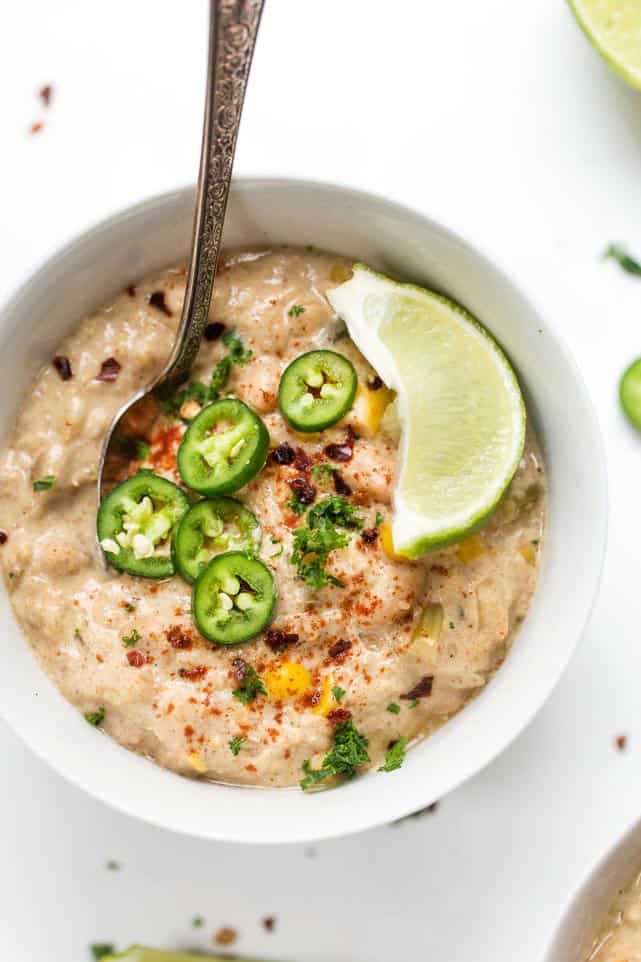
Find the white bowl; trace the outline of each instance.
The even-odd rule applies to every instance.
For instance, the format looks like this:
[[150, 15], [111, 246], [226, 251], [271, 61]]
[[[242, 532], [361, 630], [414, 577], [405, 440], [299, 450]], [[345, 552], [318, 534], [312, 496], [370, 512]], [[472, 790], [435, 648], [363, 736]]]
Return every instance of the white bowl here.
[[627, 888], [641, 869], [641, 820], [633, 825], [597, 864], [580, 885], [564, 911], [545, 956], [545, 962], [584, 962], [596, 936], [605, 920], [608, 910], [621, 888]]
[[[484, 322], [509, 354], [519, 373], [546, 457], [550, 486], [548, 526], [537, 594], [505, 664], [477, 699], [430, 738], [409, 753], [402, 769], [392, 776], [366, 775], [329, 792], [308, 795], [298, 791], [259, 791], [202, 783], [175, 775], [126, 750], [86, 724], [39, 669], [17, 627], [5, 591], [0, 591], [0, 611], [6, 631], [0, 651], [0, 709], [11, 726], [40, 756], [71, 781], [112, 806], [161, 826], [206, 838], [261, 843], [319, 839], [358, 831], [398, 818], [435, 801], [485, 766], [519, 733], [552, 692], [581, 634], [598, 587], [606, 534], [606, 484], [602, 442], [592, 406], [574, 362], [534, 308], [502, 271], [458, 236], [428, 218], [383, 199], [341, 187], [292, 180], [247, 180], [235, 182], [225, 225], [226, 245], [308, 244], [358, 257], [381, 270], [443, 290]], [[37, 271], [0, 315], [0, 431], [5, 437], [38, 368], [49, 360], [60, 341], [82, 317], [129, 283], [187, 256], [194, 194], [187, 189], [149, 200], [114, 217], [81, 236]]]

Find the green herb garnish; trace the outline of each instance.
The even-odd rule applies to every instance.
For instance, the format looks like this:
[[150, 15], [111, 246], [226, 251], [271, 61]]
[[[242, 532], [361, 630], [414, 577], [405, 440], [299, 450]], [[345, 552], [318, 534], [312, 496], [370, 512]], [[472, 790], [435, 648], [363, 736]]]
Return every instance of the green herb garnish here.
[[604, 259], [612, 259], [616, 261], [625, 272], [637, 276], [641, 275], [641, 263], [627, 253], [620, 245], [612, 244], [607, 249], [604, 255]]
[[190, 382], [185, 388], [169, 398], [162, 401], [163, 409], [169, 413], [177, 413], [185, 401], [196, 400], [202, 407], [218, 399], [226, 385], [233, 365], [244, 366], [253, 358], [253, 351], [245, 349], [241, 338], [234, 330], [224, 332], [222, 342], [228, 349], [228, 354], [219, 360], [213, 369], [209, 385], [199, 381]]
[[332, 477], [336, 470], [335, 467], [327, 462], [320, 462], [311, 467], [311, 474], [313, 479], [318, 482], [326, 482]]
[[336, 701], [339, 703], [343, 700], [342, 699], [347, 692], [339, 686], [335, 686], [332, 688], [332, 692]]
[[375, 517], [375, 525], [374, 525], [377, 529], [384, 522], [385, 516], [379, 511], [377, 511]]
[[112, 943], [93, 943], [89, 948], [93, 959], [97, 962], [107, 956], [115, 954], [115, 945]]
[[348, 779], [355, 775], [358, 767], [371, 761], [367, 751], [368, 739], [356, 729], [351, 719], [337, 724], [334, 733], [334, 743], [332, 749], [324, 758], [320, 769], [313, 769], [309, 760], [305, 760], [302, 767], [305, 776], [300, 783], [301, 788], [305, 790], [316, 785], [329, 777], [338, 776]]
[[455, 625], [451, 620], [449, 623], [449, 628], [452, 630], [454, 630], [456, 626]]
[[232, 738], [228, 743], [231, 752], [234, 756], [238, 755], [241, 749], [243, 743], [246, 741], [246, 737], [241, 735], [237, 735]]
[[419, 704], [419, 699], [414, 699], [409, 703], [409, 708], [412, 709], [416, 708]]
[[301, 305], [293, 305], [288, 311], [288, 317], [297, 317], [301, 315], [301, 314], [305, 312], [305, 307]]
[[404, 735], [397, 739], [386, 752], [385, 757], [384, 764], [378, 768], [378, 771], [390, 772], [398, 769], [402, 766], [406, 753], [407, 739]]
[[262, 680], [258, 675], [253, 667], [241, 659], [235, 659], [235, 662], [240, 662], [240, 665], [233, 667], [243, 670], [242, 683], [233, 691], [233, 696], [246, 705], [253, 701], [258, 694], [267, 695], [267, 690]]
[[315, 591], [327, 585], [345, 587], [340, 580], [326, 571], [326, 564], [331, 551], [348, 545], [352, 537], [343, 529], [360, 529], [363, 523], [355, 508], [343, 498], [336, 496], [329, 496], [307, 512], [307, 526], [294, 529], [294, 547], [291, 558], [291, 563], [297, 566], [299, 576]]
[[131, 602], [125, 602], [123, 606], [124, 610], [129, 613], [133, 613], [136, 609], [136, 605]]
[[151, 451], [150, 445], [145, 442], [140, 440], [136, 440], [135, 443], [136, 460], [144, 461], [148, 458]]
[[271, 543], [279, 548], [271, 555], [270, 554], [270, 559], [274, 559], [279, 557], [283, 554], [284, 548], [284, 544], [278, 539], [273, 537], [269, 539]]
[[124, 647], [129, 648], [135, 646], [142, 638], [139, 632], [134, 628], [129, 635], [122, 637], [122, 643]]
[[204, 924], [204, 918], [198, 915], [193, 917], [192, 922], [192, 927], [197, 928], [201, 928]]
[[56, 482], [56, 477], [53, 475], [48, 475], [33, 481], [33, 490], [37, 492], [50, 490], [54, 486]]
[[286, 503], [286, 506], [293, 512], [298, 515], [304, 514], [308, 506], [299, 499], [297, 495], [293, 495]]
[[87, 722], [93, 726], [97, 726], [101, 724], [105, 717], [105, 711], [104, 707], [100, 707], [97, 711], [93, 712], [88, 712], [84, 714], [84, 717]]
[[395, 714], [399, 714], [401, 710], [401, 706], [396, 703], [391, 703], [387, 706], [386, 710], [391, 713]]

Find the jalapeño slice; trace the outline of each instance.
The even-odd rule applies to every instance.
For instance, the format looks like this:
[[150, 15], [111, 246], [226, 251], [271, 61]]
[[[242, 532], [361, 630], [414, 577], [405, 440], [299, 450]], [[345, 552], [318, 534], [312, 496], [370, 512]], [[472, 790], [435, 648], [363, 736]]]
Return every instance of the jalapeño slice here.
[[259, 547], [261, 536], [259, 523], [255, 515], [234, 498], [221, 496], [211, 499], [203, 500], [195, 504], [188, 510], [175, 530], [172, 547], [174, 562], [179, 573], [189, 582], [194, 581], [215, 555], [232, 550], [254, 553]]
[[108, 494], [99, 507], [97, 522], [98, 538], [108, 563], [115, 568], [133, 575], [151, 578], [167, 578], [173, 575], [175, 570], [171, 554], [171, 537], [173, 531], [189, 507], [189, 499], [183, 490], [171, 482], [149, 471], [143, 470], [121, 483]]
[[205, 637], [221, 645], [231, 645], [246, 641], [261, 632], [270, 621], [277, 598], [276, 582], [270, 569], [260, 561], [241, 552], [233, 551], [217, 555], [198, 577], [193, 589], [192, 606], [193, 614], [199, 630]]
[[278, 398], [281, 412], [292, 427], [301, 432], [316, 432], [332, 425], [341, 419], [351, 408], [357, 388], [357, 377], [354, 367], [345, 356], [329, 350], [318, 350], [303, 354], [290, 363], [283, 373], [280, 381]]
[[190, 424], [183, 438], [177, 454], [178, 469], [184, 482], [190, 488], [207, 496], [234, 492], [250, 481], [264, 465], [268, 448], [269, 436], [263, 421], [243, 402], [234, 398], [225, 398], [206, 406]]

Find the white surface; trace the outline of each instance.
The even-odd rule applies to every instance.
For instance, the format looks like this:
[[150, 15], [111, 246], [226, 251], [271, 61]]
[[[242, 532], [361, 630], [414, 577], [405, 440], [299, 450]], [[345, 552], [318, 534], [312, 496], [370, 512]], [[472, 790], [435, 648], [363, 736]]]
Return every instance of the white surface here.
[[[519, 270], [526, 286], [536, 291], [575, 351], [599, 409], [608, 448], [612, 501], [610, 543], [602, 594], [582, 647], [548, 706], [510, 750], [423, 820], [319, 846], [314, 860], [298, 847], [278, 850], [240, 849], [171, 836], [109, 811], [53, 776], [6, 729], [0, 732], [3, 769], [0, 922], [2, 957], [17, 962], [73, 962], [85, 959], [88, 941], [146, 939], [162, 944], [205, 939], [220, 923], [238, 926], [238, 950], [297, 960], [385, 962], [393, 958], [537, 962], [562, 903], [583, 871], [641, 810], [641, 672], [639, 560], [641, 441], [621, 422], [615, 387], [622, 365], [641, 351], [641, 284], [598, 261], [604, 245], [620, 238], [641, 254], [641, 99], [608, 73], [579, 34], [561, 0], [425, 2], [364, 0], [268, 0], [238, 156], [238, 173], [292, 174], [345, 181], [404, 201], [463, 231]], [[5, 298], [42, 258], [87, 225], [144, 196], [187, 182], [196, 164], [204, 45], [204, 5], [166, 0], [111, 0], [110, 4], [21, 0], [3, 20], [3, 55], [0, 59], [1, 157], [0, 297]], [[57, 93], [41, 135], [29, 137], [28, 126], [42, 115], [35, 93], [39, 83], [54, 82]], [[257, 922], [267, 912], [278, 915], [277, 931], [267, 936]], [[628, 752], [616, 753], [611, 739], [621, 731], [629, 735]], [[206, 928], [191, 932], [188, 919], [198, 911], [207, 918]], [[123, 861], [119, 873], [104, 869], [109, 857]]]
[[[481, 769], [518, 735], [546, 700], [567, 664], [593, 605], [604, 556], [607, 513], [604, 453], [592, 405], [571, 361], [542, 318], [494, 265], [446, 229], [405, 208], [362, 192], [305, 181], [238, 179], [229, 200], [223, 238], [230, 247], [286, 243], [301, 246], [312, 236], [319, 248], [354, 251], [375, 269], [399, 273], [448, 293], [489, 326], [523, 376], [529, 406], [548, 465], [547, 529], [538, 591], [504, 667], [471, 705], [412, 751], [395, 777], [382, 779], [373, 772], [329, 792], [250, 792], [176, 777], [96, 733], [43, 676], [12, 617], [6, 592], [0, 592], [0, 617], [4, 636], [0, 654], [0, 713], [36, 753], [76, 785], [123, 811], [157, 825], [208, 839], [272, 844], [326, 839], [385, 824], [430, 805]], [[78, 321], [132, 281], [185, 258], [194, 206], [193, 192], [186, 188], [137, 205], [81, 236], [34, 274], [0, 315], [0, 439], [9, 434], [34, 370], [46, 363]], [[591, 453], [590, 473], [585, 476], [586, 457]]]

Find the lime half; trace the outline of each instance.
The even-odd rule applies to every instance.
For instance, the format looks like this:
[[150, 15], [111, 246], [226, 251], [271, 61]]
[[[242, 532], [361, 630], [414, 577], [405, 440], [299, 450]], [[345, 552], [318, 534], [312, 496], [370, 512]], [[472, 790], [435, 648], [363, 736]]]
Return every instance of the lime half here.
[[623, 409], [626, 415], [630, 421], [637, 429], [641, 430], [641, 358], [637, 358], [625, 371], [620, 381], [619, 390], [620, 401]]
[[401, 425], [400, 460], [393, 495], [392, 539], [396, 553], [415, 558], [429, 550], [461, 539], [481, 525], [497, 505], [516, 471], [524, 447], [526, 412], [517, 379], [505, 355], [485, 329], [461, 307], [447, 298], [414, 285], [397, 283], [358, 263], [351, 279], [327, 293], [331, 305], [346, 322], [352, 339], [389, 387], [397, 391]]
[[635, 87], [641, 88], [641, 4], [636, 0], [568, 0], [570, 6], [584, 32], [593, 46], [609, 64], [625, 79]]
[[[103, 962], [224, 962], [225, 957], [169, 951], [160, 950], [138, 945], [134, 945], [122, 952], [115, 955], [110, 955], [103, 958]], [[250, 960], [244, 960], [244, 962], [250, 962]]]

